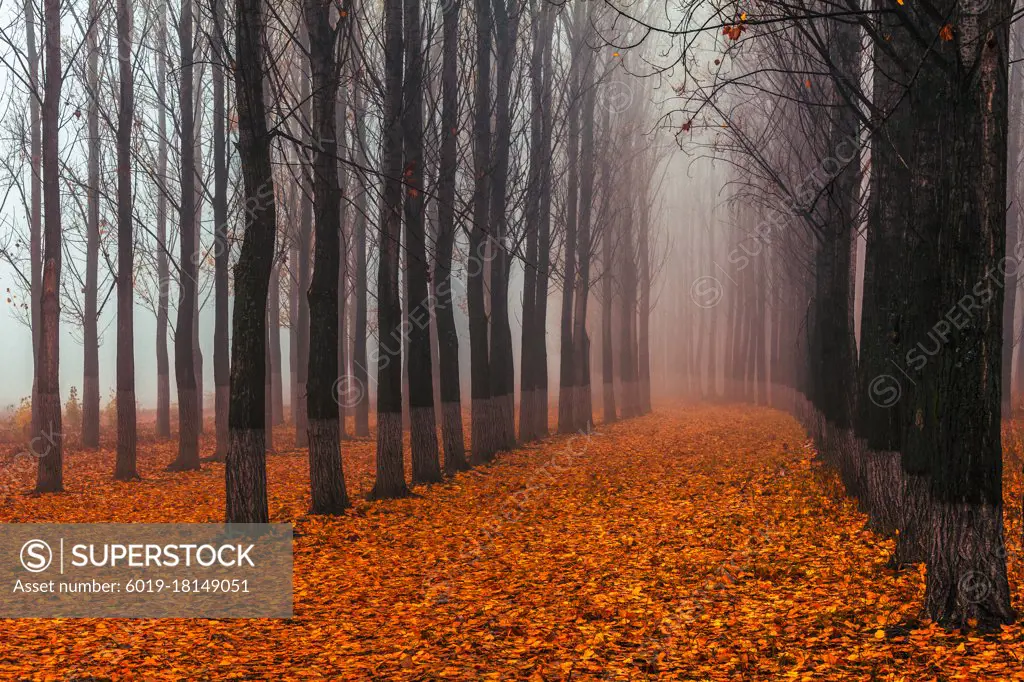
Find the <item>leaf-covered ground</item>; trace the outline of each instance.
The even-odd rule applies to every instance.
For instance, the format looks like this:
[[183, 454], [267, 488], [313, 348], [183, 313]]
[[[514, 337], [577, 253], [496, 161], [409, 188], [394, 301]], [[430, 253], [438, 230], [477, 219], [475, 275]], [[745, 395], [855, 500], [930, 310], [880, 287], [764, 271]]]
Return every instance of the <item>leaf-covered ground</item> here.
[[[863, 530], [864, 518], [849, 501], [838, 499], [835, 480], [812, 461], [813, 452], [797, 422], [781, 412], [754, 407], [666, 406], [651, 416], [599, 428], [593, 436], [560, 437], [516, 452], [409, 499], [377, 503], [358, 501], [351, 513], [339, 519], [309, 518], [305, 452], [283, 447], [268, 459], [272, 520], [295, 523], [295, 617], [290, 620], [10, 620], [0, 624], [0, 678], [7, 679], [545, 679], [966, 679], [1024, 678], [1024, 626], [985, 637], [948, 633], [917, 619], [924, 578], [917, 570], [897, 574], [884, 567], [891, 544]], [[9, 487], [0, 504], [0, 522], [210, 521], [223, 519], [223, 465], [206, 464], [200, 473], [172, 474], [162, 471], [174, 455], [170, 445], [146, 445], [140, 459], [141, 484], [111, 482], [112, 451], [69, 453], [65, 495], [28, 496], [29, 476], [0, 467]], [[347, 443], [344, 461], [352, 495], [368, 491], [372, 481], [372, 442]], [[1019, 513], [1015, 501], [1006, 513], [1015, 606], [1024, 607]], [[1008, 504], [1021, 498], [1016, 476], [1007, 490]], [[279, 447], [292, 440], [283, 430], [276, 439]]]

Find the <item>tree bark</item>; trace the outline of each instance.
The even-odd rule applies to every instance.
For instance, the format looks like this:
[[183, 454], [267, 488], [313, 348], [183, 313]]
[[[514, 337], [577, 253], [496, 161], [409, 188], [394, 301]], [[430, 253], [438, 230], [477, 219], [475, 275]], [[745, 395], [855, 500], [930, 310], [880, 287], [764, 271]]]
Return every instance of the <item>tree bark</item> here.
[[552, 175], [551, 155], [553, 123], [552, 89], [553, 79], [552, 56], [553, 52], [552, 41], [555, 12], [550, 3], [542, 3], [542, 28], [541, 39], [544, 45], [542, 64], [543, 75], [541, 101], [541, 147], [539, 151], [542, 165], [540, 171], [538, 217], [538, 253], [534, 337], [531, 343], [536, 344], [536, 353], [533, 365], [534, 376], [532, 386], [535, 393], [535, 423], [532, 430], [537, 439], [548, 436], [548, 408], [547, 312], [549, 276], [550, 272]]
[[99, 447], [100, 424], [99, 354], [97, 288], [100, 232], [99, 217], [99, 172], [100, 150], [99, 125], [99, 76], [98, 67], [99, 55], [98, 36], [99, 10], [98, 3], [91, 1], [89, 9], [87, 36], [87, 84], [89, 101], [87, 109], [88, 140], [87, 216], [86, 270], [84, 288], [83, 346], [84, 350], [83, 369], [82, 425], [81, 442], [84, 447]]
[[[865, 453], [868, 478], [866, 507], [871, 528], [885, 535], [895, 534], [898, 548], [892, 561], [901, 564], [924, 560], [916, 549], [915, 524], [906, 525], [901, 520], [902, 505], [900, 492], [906, 484], [900, 462], [902, 405], [896, 403], [914, 387], [890, 363], [901, 360], [900, 336], [905, 333], [906, 323], [903, 309], [909, 302], [901, 255], [904, 251], [905, 230], [911, 225], [910, 202], [906, 201], [913, 189], [910, 171], [905, 161], [913, 156], [913, 118], [903, 84], [910, 75], [901, 70], [904, 63], [910, 63], [907, 46], [910, 36], [898, 17], [884, 13], [879, 15], [880, 27], [891, 38], [887, 46], [875, 45], [874, 52], [873, 98], [876, 114], [872, 120], [871, 168], [862, 301], [861, 336], [855, 433]], [[877, 0], [876, 7], [881, 9], [884, 0]]]
[[530, 188], [527, 195], [525, 220], [527, 249], [524, 267], [524, 296], [521, 346], [520, 417], [520, 441], [529, 442], [540, 438], [547, 434], [546, 338], [544, 332], [546, 328], [547, 265], [549, 261], [550, 234], [541, 234], [549, 228], [550, 197], [544, 197], [550, 180], [550, 75], [552, 19], [548, 3], [531, 6], [531, 28], [533, 43], [529, 74], [531, 84], [530, 141]]
[[[579, 218], [576, 253], [578, 269], [575, 285], [573, 324], [574, 366], [575, 371], [574, 388], [577, 393], [573, 421], [577, 429], [588, 428], [593, 422], [590, 371], [590, 341], [586, 325], [590, 283], [590, 258], [595, 166], [594, 131], [595, 91], [597, 86], [594, 81], [594, 55], [587, 52], [587, 62], [584, 69], [581, 123]], [[576, 25], [578, 30], [585, 25], [581, 22]]]
[[493, 154], [492, 164], [490, 222], [493, 254], [490, 275], [491, 310], [489, 348], [490, 392], [497, 448], [504, 451], [515, 447], [514, 362], [508, 306], [509, 258], [507, 239], [509, 235], [506, 196], [508, 181], [512, 123], [511, 98], [512, 80], [520, 14], [516, 0], [512, 0], [507, 7], [505, 0], [493, 0], [493, 22], [496, 39], [495, 126], [495, 138], [498, 142]]
[[32, 416], [33, 432], [37, 429], [39, 410], [36, 382], [38, 375], [37, 365], [41, 349], [42, 247], [42, 179], [41, 119], [40, 104], [44, 96], [39, 83], [39, 58], [36, 36], [36, 17], [34, 0], [25, 0], [24, 10], [26, 27], [26, 53], [30, 94], [29, 98], [31, 171], [30, 184], [30, 285], [31, 325], [34, 375], [32, 394]]
[[169, 439], [171, 435], [170, 420], [170, 374], [167, 338], [168, 330], [170, 279], [167, 246], [167, 188], [168, 144], [166, 134], [166, 90], [167, 76], [166, 72], [167, 50], [167, 0], [160, 0], [157, 24], [157, 72], [156, 95], [158, 112], [157, 155], [157, 208], [156, 212], [157, 252], [157, 273], [159, 284], [157, 318], [156, 360], [157, 368], [157, 400], [156, 431], [157, 437]]
[[[296, 339], [298, 348], [296, 389], [299, 405], [295, 427], [295, 446], [302, 449], [308, 446], [306, 421], [307, 417], [309, 349], [310, 315], [307, 293], [310, 285], [310, 258], [312, 223], [312, 211], [310, 179], [304, 167], [300, 172], [300, 183], [296, 197], [299, 205], [298, 263], [297, 263], [299, 303]], [[310, 89], [309, 76], [298, 67], [296, 75], [299, 80], [299, 110], [303, 120], [310, 121]], [[304, 27], [300, 29], [303, 48], [308, 50], [308, 31]], [[312, 146], [312, 138], [305, 141]]]
[[574, 285], [576, 278], [578, 204], [579, 192], [579, 147], [580, 127], [578, 101], [579, 95], [578, 59], [574, 58], [570, 66], [568, 89], [572, 94], [569, 98], [567, 115], [568, 119], [566, 184], [566, 221], [564, 246], [560, 332], [560, 380], [558, 406], [558, 433], [572, 433], [577, 429], [575, 404], [577, 391], [576, 382], [573, 312]]
[[639, 273], [640, 285], [639, 302], [638, 359], [639, 412], [644, 415], [652, 410], [650, 361], [650, 323], [651, 301], [651, 275], [649, 246], [650, 220], [650, 201], [644, 193], [642, 219], [639, 231]]
[[232, 313], [231, 358], [231, 392], [229, 412], [229, 447], [226, 465], [226, 522], [231, 523], [265, 523], [269, 519], [266, 481], [264, 415], [265, 393], [266, 313], [269, 283], [274, 260], [276, 221], [274, 185], [271, 167], [271, 137], [268, 132], [264, 93], [265, 63], [262, 0], [235, 0], [236, 42], [235, 83], [239, 132], [238, 146], [244, 182], [245, 218], [245, 234], [235, 271], [235, 301]]
[[131, 44], [133, 29], [133, 8], [131, 0], [117, 0], [118, 55], [120, 82], [120, 104], [117, 135], [118, 218], [117, 333], [117, 454], [114, 478], [123, 481], [139, 479], [136, 463], [136, 412], [133, 316], [134, 254], [133, 205], [131, 167], [131, 138], [134, 119], [134, 87]]
[[179, 214], [179, 296], [175, 337], [175, 371], [178, 395], [179, 441], [178, 455], [168, 468], [174, 471], [195, 470], [200, 468], [198, 441], [198, 402], [193, 339], [197, 277], [196, 270], [197, 256], [195, 214], [195, 148], [193, 110], [193, 11], [192, 0], [183, 0], [179, 22], [179, 39], [181, 52], [180, 67], [179, 112], [181, 133], [180, 146], [180, 184], [181, 194]]
[[[369, 393], [367, 347], [367, 291], [368, 287], [367, 262], [367, 183], [364, 174], [359, 174], [360, 187], [355, 199], [354, 238], [355, 260], [355, 315], [353, 357], [352, 387], [345, 392], [354, 408], [356, 437], [364, 438], [369, 437]], [[360, 86], [357, 79], [354, 95], [354, 108], [357, 160], [362, 166], [366, 167], [366, 145], [365, 124], [361, 114], [363, 103]]]
[[272, 271], [268, 294], [268, 345], [269, 361], [268, 368], [269, 390], [268, 397], [271, 420], [269, 426], [271, 430], [274, 425], [283, 423], [283, 382], [281, 340], [281, 290], [282, 264], [280, 259], [276, 259]]
[[[204, 411], [204, 402], [203, 357], [200, 339], [200, 311], [199, 264], [203, 262], [204, 256], [201, 240], [201, 228], [204, 203], [202, 143], [202, 67], [200, 67], [198, 78], [193, 81], [194, 103], [194, 126], [192, 135], [194, 143], [194, 216], [193, 223], [195, 232], [193, 261], [195, 282], [192, 301], [193, 312], [192, 331], [192, 360], [196, 386], [195, 395], [195, 404], [196, 412], [195, 421], [198, 435], [205, 434]], [[195, 44], [202, 38], [197, 37]], [[200, 34], [204, 33], [200, 25]]]
[[1009, 68], [1009, 92], [1012, 96], [1009, 102], [1008, 165], [1007, 191], [1006, 254], [1013, 259], [1014, 267], [1006, 269], [1003, 318], [1002, 385], [1002, 418], [1008, 421], [1012, 416], [1014, 392], [1012, 388], [1012, 374], [1014, 350], [1017, 343], [1015, 317], [1017, 290], [1021, 264], [1021, 253], [1017, 248], [1019, 237], [1020, 207], [1017, 200], [1021, 157], [1021, 135], [1024, 89], [1024, 71], [1019, 62], [1020, 58], [1019, 27], [1011, 27], [1011, 60]]
[[381, 152], [383, 181], [378, 239], [378, 364], [376, 481], [370, 496], [375, 499], [403, 497], [409, 494], [404, 475], [402, 432], [402, 371], [401, 354], [403, 337], [400, 331], [401, 311], [399, 285], [399, 249], [401, 236], [402, 183], [403, 179], [402, 144], [403, 8], [402, 0], [386, 0], [385, 9], [385, 82], [382, 148]]
[[59, 111], [62, 83], [60, 9], [59, 0], [43, 0], [45, 72], [44, 98], [42, 108], [42, 154], [44, 218], [43, 235], [40, 335], [39, 353], [35, 369], [36, 396], [39, 403], [33, 430], [32, 446], [38, 462], [36, 493], [63, 492], [63, 452], [62, 409], [59, 392], [59, 370], [60, 276], [62, 259], [59, 158], [58, 153]]
[[476, 38], [476, 77], [474, 127], [474, 174], [473, 223], [469, 237], [469, 251], [467, 263], [467, 306], [469, 322], [471, 369], [471, 456], [474, 464], [486, 463], [492, 459], [497, 446], [495, 439], [495, 428], [490, 389], [490, 363], [488, 333], [488, 321], [484, 297], [484, 274], [489, 251], [487, 238], [490, 223], [491, 121], [490, 96], [492, 18], [490, 0], [475, 0], [477, 25]]
[[336, 32], [341, 27], [330, 28], [329, 19], [332, 0], [305, 0], [304, 9], [309, 41], [309, 62], [312, 79], [312, 132], [316, 141], [312, 170], [316, 244], [314, 272], [308, 294], [311, 324], [310, 330], [307, 396], [309, 457], [311, 493], [311, 514], [339, 514], [349, 505], [342, 469], [338, 405], [335, 394], [335, 385], [338, 374], [338, 325], [341, 215], [338, 179], [336, 114], [339, 71], [335, 54]]
[[442, 432], [445, 474], [450, 476], [469, 468], [465, 453], [462, 413], [459, 361], [459, 340], [455, 321], [451, 288], [452, 284], [452, 258], [456, 233], [456, 187], [458, 119], [458, 44], [460, 2], [456, 1], [444, 14], [443, 27], [441, 140], [438, 187], [438, 231], [435, 252], [435, 293], [437, 300], [435, 308], [438, 339]]
[[[343, 84], [342, 68], [339, 64], [337, 99], [334, 113], [337, 156], [335, 160], [338, 175], [339, 237], [338, 251], [339, 265], [337, 279], [338, 294], [337, 357], [337, 365], [336, 382], [351, 376], [348, 361], [348, 340], [350, 325], [348, 301], [351, 234], [348, 225], [348, 166], [345, 159], [341, 158], [344, 150], [348, 149], [347, 142], [348, 86]], [[339, 423], [339, 436], [342, 441], [349, 439], [347, 431], [347, 413], [350, 406], [335, 393], [335, 400]], [[331, 17], [338, 17], [340, 13], [336, 10], [332, 10]], [[345, 32], [346, 38], [351, 36], [351, 29], [347, 28]], [[346, 27], [351, 26], [351, 21], [345, 21]], [[346, 18], [351, 13], [343, 10]]]
[[613, 240], [617, 237], [613, 230], [614, 222], [608, 223], [602, 233], [602, 312], [601, 316], [602, 334], [602, 373], [603, 389], [602, 406], [604, 423], [614, 423], [617, 419], [614, 384], [614, 357], [612, 321], [614, 264]]
[[420, 0], [405, 0], [404, 17], [405, 70], [402, 127], [404, 139], [404, 208], [407, 264], [405, 278], [407, 300], [408, 336], [407, 376], [409, 389], [412, 469], [413, 483], [433, 483], [442, 480], [439, 458], [434, 404], [430, 336], [430, 300], [428, 284], [423, 186], [424, 170], [423, 147], [422, 94], [423, 62], [420, 29]]
[[1006, 208], [1008, 97], [1008, 28], [1013, 8], [1008, 0], [990, 3], [974, 0], [941, 8], [953, 15], [956, 32], [945, 53], [952, 52], [950, 63], [929, 59], [921, 71], [943, 68], [942, 79], [950, 84], [953, 97], [941, 101], [933, 99], [942, 89], [924, 91], [920, 108], [946, 108], [956, 124], [946, 131], [952, 138], [952, 153], [934, 166], [945, 175], [938, 184], [939, 191], [947, 190], [954, 209], [934, 224], [939, 250], [939, 295], [943, 301], [972, 301], [966, 325], [951, 324], [949, 345], [931, 359], [922, 375], [922, 391], [935, 410], [923, 415], [924, 429], [936, 442], [922, 453], [928, 458], [933, 506], [928, 552], [925, 603], [927, 612], [936, 622], [966, 628], [976, 619], [982, 628], [995, 628], [1014, 619], [1006, 573], [1006, 558], [1002, 516], [1002, 451], [1000, 421], [1004, 286], [1003, 262], [1006, 240]]
[[228, 270], [230, 258], [230, 249], [228, 241], [228, 176], [226, 130], [225, 58], [224, 9], [223, 0], [212, 0], [214, 31], [211, 41], [212, 48], [214, 186], [213, 208], [215, 227], [214, 236], [215, 300], [214, 347], [215, 420], [216, 447], [214, 457], [215, 461], [224, 461], [228, 450], [228, 411], [230, 395], [229, 336], [229, 285]]
[[271, 313], [269, 320], [269, 341], [270, 363], [268, 367], [271, 387], [270, 392], [271, 426], [284, 423], [283, 408], [283, 380], [281, 343], [282, 339], [281, 324], [281, 290], [282, 264], [278, 258], [272, 273], [268, 307]]

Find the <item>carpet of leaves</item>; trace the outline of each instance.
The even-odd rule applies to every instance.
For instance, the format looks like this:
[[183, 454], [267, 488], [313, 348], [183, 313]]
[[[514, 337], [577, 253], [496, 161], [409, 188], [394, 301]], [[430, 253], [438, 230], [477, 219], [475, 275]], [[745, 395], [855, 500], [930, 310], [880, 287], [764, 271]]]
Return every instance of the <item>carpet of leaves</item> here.
[[[918, 617], [924, 584], [922, 571], [894, 572], [884, 567], [892, 544], [869, 533], [855, 505], [841, 497], [834, 477], [814, 461], [811, 446], [795, 420], [780, 412], [756, 407], [675, 405], [636, 420], [600, 426], [592, 436], [553, 437], [403, 500], [371, 503], [361, 499], [373, 484], [372, 441], [346, 442], [344, 460], [355, 507], [341, 519], [308, 516], [308, 471], [304, 451], [290, 447], [294, 434], [280, 430], [268, 466], [271, 520], [295, 524], [295, 610], [291, 620], [7, 620], [0, 625], [0, 679], [236, 679], [539, 680], [746, 679], [1024, 679], [1024, 627], [1016, 625], [985, 637], [945, 631]], [[113, 449], [68, 452], [65, 495], [28, 495], [31, 473], [0, 468], [6, 489], [0, 498], [0, 522], [218, 522], [224, 513], [223, 464], [204, 464], [202, 472], [170, 474], [163, 470], [175, 453], [171, 443], [146, 442], [140, 455], [141, 483], [112, 482]], [[1020, 476], [1009, 476], [1007, 529], [1015, 607], [1024, 608], [1024, 566], [1020, 554]]]

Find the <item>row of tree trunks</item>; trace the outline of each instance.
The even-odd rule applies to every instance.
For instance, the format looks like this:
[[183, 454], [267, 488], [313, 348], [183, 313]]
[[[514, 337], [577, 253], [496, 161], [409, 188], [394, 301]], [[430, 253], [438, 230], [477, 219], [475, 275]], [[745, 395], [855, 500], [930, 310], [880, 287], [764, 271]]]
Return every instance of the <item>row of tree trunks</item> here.
[[[851, 283], [848, 237], [859, 184], [856, 156], [833, 180], [815, 267], [816, 284], [810, 318], [810, 384], [803, 380], [799, 362], [791, 371], [796, 389], [805, 388], [817, 413], [810, 423], [825, 458], [836, 464], [849, 492], [858, 497], [876, 530], [897, 536], [894, 565], [926, 562], [925, 608], [930, 617], [947, 626], [992, 628], [1012, 621], [1002, 514], [1002, 451], [1000, 422], [1011, 354], [1003, 344], [1013, 336], [1004, 319], [1013, 309], [1003, 292], [1012, 278], [1003, 260], [1007, 244], [1008, 28], [1011, 9], [1008, 1], [957, 3], [947, 0], [927, 13], [913, 6], [898, 10], [899, 16], [878, 15], [885, 41], [874, 50], [871, 186], [865, 264], [862, 334], [856, 393], [846, 391], [851, 374], [852, 324], [848, 324]], [[858, 131], [856, 108], [850, 102], [859, 84], [858, 31], [836, 26], [829, 42], [839, 94], [848, 97], [834, 115], [830, 149]], [[916, 36], [937, 35], [950, 19], [955, 29], [948, 40], [921, 43]], [[843, 434], [854, 424], [857, 444], [850, 444]]]

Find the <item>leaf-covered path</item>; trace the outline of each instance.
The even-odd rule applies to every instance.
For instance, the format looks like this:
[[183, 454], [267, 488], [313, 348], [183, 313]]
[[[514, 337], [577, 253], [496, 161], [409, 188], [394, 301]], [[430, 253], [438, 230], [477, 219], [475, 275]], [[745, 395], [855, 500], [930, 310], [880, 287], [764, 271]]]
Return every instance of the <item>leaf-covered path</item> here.
[[[409, 499], [379, 503], [362, 502], [341, 519], [309, 518], [306, 453], [289, 449], [268, 458], [272, 519], [295, 523], [295, 616], [291, 621], [125, 620], [4, 621], [0, 638], [0, 678], [197, 679], [234, 675], [244, 679], [738, 679], [788, 677], [814, 679], [963, 679], [1024, 677], [1024, 644], [1020, 625], [988, 637], [960, 637], [915, 620], [923, 591], [922, 575], [914, 571], [897, 574], [884, 567], [891, 544], [863, 530], [864, 518], [849, 501], [837, 499], [834, 479], [812, 460], [813, 452], [800, 426], [784, 412], [752, 407], [677, 406], [634, 420], [598, 428], [592, 436], [558, 437], [516, 452]], [[223, 507], [223, 465], [206, 465], [200, 473], [172, 474], [162, 471], [174, 454], [165, 446], [147, 446], [141, 461], [142, 484], [110, 482], [111, 451], [69, 455], [66, 495], [34, 497], [17, 492], [4, 496], [1, 521], [220, 521]], [[355, 492], [369, 490], [372, 473], [372, 443], [346, 444], [345, 464]], [[1011, 578], [1017, 607], [1022, 604], [1019, 515], [1008, 512]], [[27, 480], [9, 482], [15, 492], [30, 487]]]

